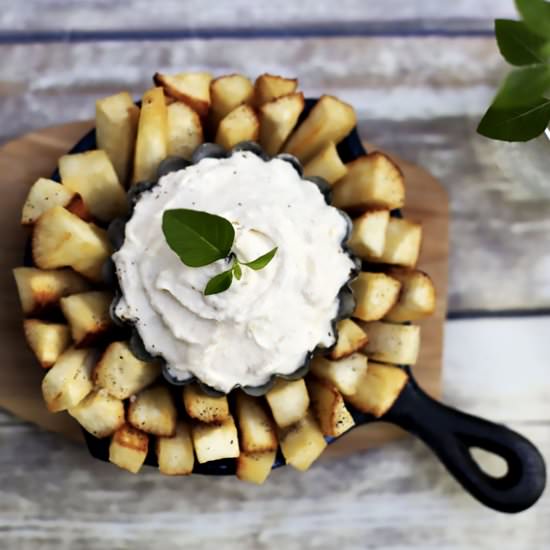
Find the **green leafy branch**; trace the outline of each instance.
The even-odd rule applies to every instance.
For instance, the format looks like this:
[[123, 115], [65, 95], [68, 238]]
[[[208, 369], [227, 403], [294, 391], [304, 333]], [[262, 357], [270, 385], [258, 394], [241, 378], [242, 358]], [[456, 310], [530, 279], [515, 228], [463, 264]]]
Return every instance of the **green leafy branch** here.
[[523, 20], [519, 21], [500, 19], [495, 20], [495, 31], [498, 47], [503, 57], [511, 64], [518, 67], [510, 72], [501, 85], [491, 105], [483, 117], [477, 130], [480, 134], [493, 139], [508, 141], [528, 141], [543, 133], [550, 123], [550, 3], [544, 0], [516, 0], [516, 6]]
[[234, 279], [240, 280], [242, 276], [242, 265], [257, 271], [267, 266], [276, 254], [277, 247], [249, 262], [243, 262], [231, 251], [234, 243], [235, 231], [230, 221], [220, 216], [201, 211], [186, 209], [174, 209], [163, 212], [162, 228], [165, 238], [169, 246], [179, 257], [184, 264], [190, 267], [202, 267], [221, 259], [227, 259], [230, 267], [209, 280], [204, 290], [204, 295], [210, 295], [226, 291], [231, 285]]

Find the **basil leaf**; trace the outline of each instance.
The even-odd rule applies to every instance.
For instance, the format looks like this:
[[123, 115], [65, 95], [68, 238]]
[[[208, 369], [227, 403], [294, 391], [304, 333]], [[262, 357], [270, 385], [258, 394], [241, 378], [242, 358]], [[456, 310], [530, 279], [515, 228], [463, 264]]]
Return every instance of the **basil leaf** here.
[[220, 293], [226, 290], [231, 286], [233, 277], [233, 273], [232, 268], [215, 276], [209, 280], [204, 290], [204, 295], [210, 295]]
[[162, 225], [163, 233], [170, 248], [179, 256], [183, 263], [191, 267], [201, 267], [212, 263], [227, 256], [232, 248], [235, 235], [235, 231], [231, 223], [223, 217], [200, 211], [185, 209], [166, 210], [163, 215]]
[[236, 260], [232, 267], [233, 273], [236, 279], [239, 280], [241, 279], [242, 275], [242, 270], [240, 265]]
[[550, 3], [544, 0], [516, 0], [516, 7], [528, 27], [534, 32], [544, 38], [550, 39]]
[[495, 20], [495, 31], [498, 47], [503, 57], [510, 63], [517, 66], [537, 64], [538, 63], [546, 63], [550, 57], [550, 38], [546, 40], [530, 30], [524, 22], [501, 19]]
[[279, 247], [276, 247], [267, 253], [249, 262], [242, 264], [255, 270], [260, 270], [269, 264], [269, 263], [275, 255]]

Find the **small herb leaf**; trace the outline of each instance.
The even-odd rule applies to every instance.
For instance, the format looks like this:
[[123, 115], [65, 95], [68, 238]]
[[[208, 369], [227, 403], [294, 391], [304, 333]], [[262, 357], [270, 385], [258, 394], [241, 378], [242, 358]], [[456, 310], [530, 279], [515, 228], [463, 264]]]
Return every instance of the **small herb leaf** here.
[[233, 268], [232, 268], [215, 276], [209, 280], [204, 290], [204, 295], [211, 295], [215, 294], [220, 293], [226, 290], [231, 286], [233, 278]]
[[185, 209], [166, 210], [163, 215], [162, 225], [163, 233], [170, 248], [179, 256], [183, 263], [191, 267], [199, 267], [207, 265], [225, 257], [230, 253], [235, 237], [235, 231], [231, 223], [223, 217], [200, 211]]
[[249, 262], [242, 264], [254, 270], [260, 270], [267, 266], [276, 254], [278, 247], [276, 247], [267, 253]]
[[511, 64], [519, 66], [546, 63], [550, 57], [550, 37], [545, 39], [531, 31], [524, 22], [501, 19], [495, 20], [495, 33], [499, 49], [503, 57]]
[[241, 279], [242, 275], [242, 270], [240, 265], [236, 260], [232, 267], [233, 273], [236, 279], [239, 280]]
[[544, 0], [516, 0], [516, 6], [527, 26], [534, 32], [544, 38], [549, 39], [550, 37], [550, 3]]

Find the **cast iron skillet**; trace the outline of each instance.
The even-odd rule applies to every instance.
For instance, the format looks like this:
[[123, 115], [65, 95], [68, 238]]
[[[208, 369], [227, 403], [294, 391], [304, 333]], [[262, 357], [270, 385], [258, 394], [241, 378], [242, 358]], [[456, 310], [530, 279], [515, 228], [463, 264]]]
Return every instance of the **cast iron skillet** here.
[[[357, 426], [379, 421], [395, 424], [421, 439], [438, 457], [448, 470], [472, 496], [488, 507], [502, 512], [513, 513], [522, 511], [533, 505], [541, 495], [546, 485], [546, 471], [543, 457], [534, 445], [524, 437], [504, 426], [464, 413], [440, 403], [430, 397], [418, 386], [409, 367], [403, 366], [408, 375], [408, 382], [388, 412], [379, 419], [360, 412], [347, 405]], [[508, 470], [503, 477], [495, 478], [482, 471], [469, 452], [473, 448], [480, 448], [502, 457], [507, 462]], [[224, 459], [203, 464], [195, 464], [194, 473], [206, 475], [234, 475], [236, 468], [235, 459]], [[338, 151], [346, 163], [366, 153], [363, 147], [356, 128], [339, 144]], [[109, 438], [98, 439], [83, 430], [89, 450], [95, 458], [108, 461]], [[96, 148], [95, 133], [93, 129], [77, 143], [70, 153], [82, 152]], [[157, 465], [154, 449], [151, 449], [145, 462], [149, 465]], [[278, 468], [286, 464], [279, 450], [273, 468]], [[305, 116], [315, 103], [317, 99], [307, 99]], [[327, 437], [327, 443], [331, 443], [337, 438]], [[59, 181], [59, 175], [56, 171], [52, 178]]]

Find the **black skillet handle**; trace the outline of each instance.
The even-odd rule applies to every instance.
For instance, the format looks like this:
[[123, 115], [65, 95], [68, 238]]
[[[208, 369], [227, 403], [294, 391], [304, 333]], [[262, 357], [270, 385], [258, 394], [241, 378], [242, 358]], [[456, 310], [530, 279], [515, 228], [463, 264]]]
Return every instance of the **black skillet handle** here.
[[[393, 406], [382, 419], [397, 425], [420, 438], [432, 449], [449, 471], [471, 495], [490, 508], [507, 513], [514, 513], [522, 511], [533, 505], [541, 495], [546, 485], [546, 471], [543, 457], [534, 445], [521, 435], [505, 427], [465, 413], [444, 405], [431, 398], [420, 388], [411, 376], [407, 384]], [[504, 477], [496, 478], [483, 472], [471, 455], [469, 450], [476, 447], [483, 449], [501, 457], [507, 462], [508, 470]]]

